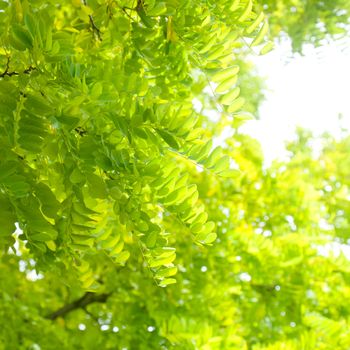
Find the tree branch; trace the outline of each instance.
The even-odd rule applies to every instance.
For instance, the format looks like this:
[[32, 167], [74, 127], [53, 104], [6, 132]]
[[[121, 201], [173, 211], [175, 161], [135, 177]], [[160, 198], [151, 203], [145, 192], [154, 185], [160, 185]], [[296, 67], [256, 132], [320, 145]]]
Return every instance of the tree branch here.
[[[17, 76], [21, 73], [19, 73], [15, 71], [10, 72], [9, 69], [10, 61], [10, 57], [7, 57], [7, 60], [6, 67], [3, 73], [0, 74], [0, 78], [5, 78], [3, 77], [8, 76], [10, 77], [14, 75], [18, 75]], [[29, 67], [25, 69], [22, 73], [25, 74], [29, 74], [34, 70], [36, 70], [36, 67], [30, 66]]]
[[101, 31], [100, 30], [96, 25], [95, 23], [92, 15], [89, 15], [90, 23], [93, 30], [93, 31], [97, 37], [99, 41], [102, 41]]
[[[91, 27], [93, 32], [96, 36], [99, 41], [102, 41], [102, 37], [100, 29], [97, 27], [94, 21], [92, 14], [90, 14], [88, 15]], [[83, 1], [84, 6], [87, 6], [87, 2], [88, 1], [84, 0]]]
[[0, 78], [2, 78], [6, 76], [18, 75], [18, 73], [16, 72], [9, 72], [10, 57], [7, 57], [7, 60], [6, 67], [3, 73], [0, 74]]
[[98, 294], [90, 292], [86, 292], [82, 297], [66, 305], [65, 305], [52, 313], [49, 314], [44, 317], [51, 320], [54, 320], [59, 317], [63, 317], [67, 314], [77, 309], [85, 309], [89, 304], [97, 302], [104, 303], [108, 298], [111, 294], [112, 293]]
[[[22, 74], [29, 74], [34, 70], [36, 70], [36, 67], [30, 66], [22, 72], [24, 73]], [[42, 92], [41, 93], [42, 95]]]

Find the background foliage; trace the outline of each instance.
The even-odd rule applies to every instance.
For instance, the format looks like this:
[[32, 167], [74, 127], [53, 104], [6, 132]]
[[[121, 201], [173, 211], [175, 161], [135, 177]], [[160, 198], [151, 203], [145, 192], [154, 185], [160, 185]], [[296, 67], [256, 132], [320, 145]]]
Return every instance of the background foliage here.
[[348, 35], [349, 27], [349, 19], [350, 5], [347, 0], [324, 1], [314, 0], [258, 0], [264, 10], [268, 15], [271, 29], [274, 34], [285, 33], [291, 38], [292, 42], [293, 51], [302, 52], [303, 45], [309, 43], [318, 46], [324, 44], [326, 40], [333, 39], [338, 39]]
[[[264, 54], [273, 48], [267, 37], [275, 38], [279, 32], [278, 21], [293, 29], [296, 22], [284, 22], [283, 7], [249, 0], [195, 1], [35, 1], [0, 1], [0, 145], [0, 243], [1, 247], [0, 292], [0, 349], [265, 349], [349, 349], [348, 310], [343, 301], [348, 294], [349, 262], [341, 250], [347, 243], [349, 207], [349, 139], [346, 135], [339, 141], [325, 135], [323, 151], [315, 158], [310, 145], [313, 136], [299, 130], [297, 141], [289, 145], [290, 160], [265, 168], [259, 143], [238, 131], [240, 125], [257, 113], [264, 87], [247, 57], [251, 52]], [[334, 2], [326, 17], [329, 23], [345, 23], [348, 17], [336, 16], [338, 10], [348, 11], [346, 3]], [[314, 42], [312, 29], [297, 37], [288, 29], [297, 49], [305, 42]], [[227, 126], [236, 132], [222, 147], [212, 147]], [[309, 9], [297, 2], [298, 13]]]

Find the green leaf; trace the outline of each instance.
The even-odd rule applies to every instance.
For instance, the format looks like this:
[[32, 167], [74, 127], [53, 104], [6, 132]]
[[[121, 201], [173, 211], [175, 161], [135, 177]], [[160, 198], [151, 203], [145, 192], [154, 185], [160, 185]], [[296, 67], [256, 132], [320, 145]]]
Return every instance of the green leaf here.
[[243, 22], [247, 20], [251, 13], [252, 12], [253, 2], [252, 0], [248, 0], [245, 8], [243, 12], [239, 18], [238, 17], [238, 22]]
[[195, 237], [196, 241], [197, 241], [203, 244], [209, 244], [213, 243], [216, 239], [217, 238], [217, 234], [213, 232], [209, 233], [200, 233]]
[[247, 27], [245, 31], [247, 34], [251, 34], [261, 23], [264, 20], [265, 16], [263, 12], [260, 12], [259, 14], [253, 22], [252, 24]]
[[205, 42], [205, 44], [199, 51], [200, 54], [204, 54], [208, 52], [215, 44], [217, 40], [217, 36], [218, 35], [214, 34]]
[[252, 114], [245, 112], [244, 113], [240, 112], [241, 113], [236, 113], [233, 115], [234, 119], [234, 122], [238, 121], [240, 122], [244, 121], [253, 120], [254, 118], [254, 116]]
[[41, 232], [43, 233], [38, 233], [30, 234], [29, 236], [30, 240], [34, 241], [43, 242], [47, 242], [52, 240], [53, 238], [53, 236], [47, 233]]
[[203, 213], [200, 213], [192, 219], [191, 220], [187, 220], [187, 222], [192, 224], [193, 225], [201, 225], [201, 226], [205, 224], [206, 223], [208, 218], [208, 214], [205, 212], [201, 212]]
[[75, 244], [83, 246], [86, 246], [91, 248], [94, 244], [94, 238], [88, 235], [74, 234], [71, 235], [71, 236], [74, 243]]
[[237, 75], [230, 77], [223, 81], [216, 87], [215, 91], [218, 93], [222, 93], [232, 88], [236, 84], [238, 77], [237, 79]]
[[228, 169], [230, 165], [230, 157], [226, 155], [225, 155], [216, 162], [213, 168], [214, 171], [216, 172], [220, 172]]
[[53, 193], [50, 188], [46, 185], [42, 183], [40, 183], [35, 187], [35, 191], [38, 198], [41, 204], [41, 209], [42, 211], [47, 217], [52, 218], [56, 218], [58, 214], [58, 212], [60, 208], [60, 202], [58, 201]]
[[86, 178], [84, 174], [77, 168], [75, 168], [72, 172], [69, 178], [70, 180], [73, 184], [77, 184], [82, 183], [86, 181]]
[[241, 97], [239, 97], [234, 101], [232, 101], [232, 102], [228, 108], [229, 109], [227, 109], [229, 113], [233, 113], [241, 109], [244, 105], [246, 101], [245, 102], [245, 98]]
[[124, 265], [129, 258], [130, 256], [130, 252], [126, 250], [122, 252], [118, 254], [118, 255], [114, 257], [114, 261], [119, 264]]
[[221, 96], [220, 95], [219, 102], [224, 105], [228, 105], [232, 104], [234, 100], [238, 97], [240, 93], [240, 88], [238, 87], [236, 87], [232, 89], [232, 90], [225, 94]]
[[171, 205], [181, 201], [181, 199], [185, 198], [187, 193], [187, 188], [184, 186], [172, 192], [163, 199], [162, 202], [166, 205]]
[[119, 255], [122, 251], [124, 247], [125, 244], [123, 240], [119, 240], [119, 241], [113, 248], [110, 252], [109, 254], [112, 256], [116, 256], [116, 255], [120, 256]]
[[12, 33], [12, 37], [11, 44], [15, 49], [22, 51], [33, 47], [33, 40], [30, 34], [26, 29], [21, 26], [17, 24], [13, 24], [11, 29]]
[[190, 226], [191, 230], [194, 234], [201, 233], [210, 233], [215, 227], [215, 223], [211, 221], [210, 221], [205, 224], [204, 225], [199, 223], [196, 223]]
[[229, 169], [221, 171], [218, 174], [219, 176], [227, 178], [235, 179], [240, 176], [241, 173], [237, 170], [233, 169]]
[[53, 112], [53, 108], [49, 105], [45, 99], [39, 96], [32, 95], [28, 95], [26, 99], [25, 104], [24, 104], [27, 110], [30, 111], [35, 114], [43, 115], [47, 115], [52, 113]]
[[215, 60], [224, 54], [224, 53], [226, 49], [224, 46], [219, 44], [216, 48], [212, 47], [213, 50], [208, 53], [207, 60], [210, 61]]
[[239, 8], [240, 2], [240, 0], [233, 0], [232, 4], [229, 9], [231, 9], [229, 10], [233, 12], [235, 11]]
[[272, 51], [274, 47], [274, 43], [272, 41], [268, 42], [260, 51], [260, 54], [263, 55], [264, 55], [271, 51], [271, 49]]
[[105, 183], [101, 178], [102, 177], [89, 173], [91, 174], [87, 174], [87, 180], [89, 188], [89, 191], [92, 197], [103, 199], [107, 198], [108, 195]]
[[159, 282], [159, 286], [164, 287], [171, 284], [175, 284], [176, 283], [176, 279], [172, 278], [167, 278]]
[[196, 145], [195, 145], [189, 150], [188, 155], [193, 159], [199, 162], [208, 156], [209, 153], [212, 147], [212, 140], [211, 140], [206, 143], [200, 143]]
[[161, 266], [165, 266], [170, 264], [175, 260], [176, 256], [176, 255], [173, 251], [169, 256], [154, 258], [150, 259], [149, 262], [149, 267], [151, 268], [155, 268]]
[[175, 137], [170, 133], [168, 131], [157, 129], [156, 131], [169, 146], [175, 149], [179, 149], [180, 146], [179, 145]]
[[263, 41], [265, 36], [267, 33], [269, 29], [269, 26], [267, 21], [265, 21], [260, 30], [258, 34], [255, 38], [250, 45], [252, 47], [259, 45]]
[[45, 243], [46, 245], [51, 251], [55, 252], [57, 249], [56, 243], [55, 242], [51, 240], [52, 241], [46, 241]]
[[94, 84], [91, 90], [91, 92], [90, 96], [93, 98], [97, 98], [101, 95], [103, 90], [103, 86], [101, 82], [98, 82]]
[[223, 155], [223, 151], [222, 147], [218, 146], [211, 152], [209, 156], [203, 163], [207, 168], [212, 168], [215, 164]]
[[173, 266], [174, 267], [164, 268], [163, 268], [157, 271], [156, 275], [155, 273], [155, 278], [160, 279], [167, 277], [169, 277], [175, 275], [177, 272], [177, 267]]
[[222, 81], [237, 75], [240, 69], [241, 68], [237, 65], [236, 65], [220, 70], [211, 77], [211, 80], [215, 82], [222, 82]]
[[59, 122], [60, 123], [68, 126], [68, 129], [71, 130], [78, 126], [80, 122], [80, 120], [79, 118], [65, 115], [60, 115], [62, 116], [56, 116], [56, 118]]
[[0, 221], [0, 246], [1, 246], [5, 243], [4, 241], [4, 237], [12, 235], [12, 233], [14, 233], [16, 229], [15, 225], [16, 219], [16, 217], [11, 204], [10, 200], [0, 193], [0, 206], [1, 210]]
[[149, 16], [153, 17], [162, 15], [166, 13], [167, 11], [166, 3], [164, 2], [157, 2], [154, 7], [150, 8], [152, 9], [147, 10], [147, 16]]

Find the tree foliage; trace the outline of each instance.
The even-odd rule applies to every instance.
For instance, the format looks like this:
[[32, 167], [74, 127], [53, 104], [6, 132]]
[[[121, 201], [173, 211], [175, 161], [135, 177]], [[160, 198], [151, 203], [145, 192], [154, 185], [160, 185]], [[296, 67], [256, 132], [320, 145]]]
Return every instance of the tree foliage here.
[[293, 51], [298, 52], [302, 52], [305, 43], [310, 43], [316, 46], [321, 46], [326, 40], [343, 38], [349, 34], [350, 3], [346, 0], [323, 1], [315, 0], [259, 0], [269, 19], [271, 30], [275, 36], [282, 32], [291, 38]]
[[[234, 349], [325, 348], [336, 343], [339, 349], [348, 349], [350, 339], [346, 334], [347, 310], [340, 300], [347, 292], [348, 260], [331, 247], [346, 243], [348, 200], [347, 182], [349, 161], [345, 151], [350, 140], [335, 141], [329, 138], [319, 159], [314, 159], [307, 145], [311, 138], [302, 131], [298, 142], [290, 145], [291, 161], [264, 169], [261, 151], [256, 141], [239, 133], [237, 128], [251, 115], [243, 110], [255, 112], [261, 97], [260, 84], [250, 73], [252, 69], [246, 59], [247, 50], [263, 53], [270, 51], [268, 22], [259, 4], [249, 0], [219, 1], [185, 0], [150, 1], [38, 1], [0, 1], [0, 62], [2, 69], [0, 76], [0, 224], [1, 268], [0, 349]], [[236, 129], [235, 135], [221, 148], [212, 145], [227, 125]], [[212, 115], [220, 116], [217, 124], [209, 120]], [[328, 293], [335, 293], [339, 304]]]

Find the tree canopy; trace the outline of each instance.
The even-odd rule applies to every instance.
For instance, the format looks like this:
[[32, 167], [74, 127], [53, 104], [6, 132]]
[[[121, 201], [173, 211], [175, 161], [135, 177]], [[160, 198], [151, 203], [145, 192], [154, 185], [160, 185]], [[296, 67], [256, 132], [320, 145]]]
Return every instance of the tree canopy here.
[[[349, 261], [343, 252], [348, 238], [350, 159], [347, 153], [350, 141], [346, 135], [338, 141], [325, 134], [323, 151], [316, 157], [310, 147], [311, 135], [300, 129], [296, 142], [288, 145], [290, 159], [265, 168], [259, 143], [239, 131], [239, 126], [256, 113], [263, 96], [263, 81], [256, 76], [248, 58], [249, 53], [264, 54], [273, 48], [272, 40], [279, 34], [275, 22], [282, 21], [270, 3], [250, 0], [217, 1], [91, 0], [80, 1], [2, 0], [0, 4], [0, 234], [1, 259], [0, 280], [0, 349], [254, 349], [349, 349], [348, 327], [349, 309], [343, 301], [348, 295]], [[347, 22], [343, 16], [337, 17], [339, 7], [347, 11], [347, 3], [339, 1], [329, 11], [327, 21]], [[234, 130], [234, 136], [215, 148], [222, 131], [229, 126]], [[297, 42], [313, 42], [312, 36], [302, 35]], [[297, 9], [303, 8], [301, 2], [293, 3]]]
[[291, 38], [293, 51], [302, 52], [304, 44], [311, 44], [316, 46], [320, 46], [330, 39], [338, 39], [348, 35], [349, 31], [350, 5], [349, 1], [345, 0], [324, 1], [314, 0], [258, 0], [268, 16], [271, 30], [275, 36], [282, 32]]

